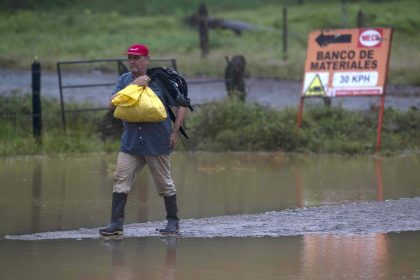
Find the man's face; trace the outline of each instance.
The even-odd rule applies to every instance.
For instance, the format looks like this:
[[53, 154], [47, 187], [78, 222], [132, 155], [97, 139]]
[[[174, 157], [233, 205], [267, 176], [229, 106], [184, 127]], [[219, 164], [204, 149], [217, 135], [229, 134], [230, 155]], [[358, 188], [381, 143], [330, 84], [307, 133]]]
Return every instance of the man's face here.
[[146, 74], [147, 66], [148, 65], [150, 60], [149, 56], [137, 55], [128, 55], [128, 59], [129, 69], [135, 76], [139, 76], [144, 75]]

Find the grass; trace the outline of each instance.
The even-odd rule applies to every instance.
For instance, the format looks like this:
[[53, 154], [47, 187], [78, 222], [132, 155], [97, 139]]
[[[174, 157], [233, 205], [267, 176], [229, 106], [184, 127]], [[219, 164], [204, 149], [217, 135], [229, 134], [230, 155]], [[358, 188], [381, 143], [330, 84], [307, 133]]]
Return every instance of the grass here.
[[[51, 154], [68, 153], [105, 152], [118, 150], [118, 142], [111, 140], [103, 142], [97, 132], [99, 123], [103, 115], [101, 112], [92, 112], [80, 114], [68, 114], [66, 131], [61, 124], [60, 106], [58, 100], [48, 97], [42, 97], [42, 129], [43, 131], [41, 139], [35, 139], [32, 134], [31, 95], [18, 92], [14, 92], [9, 94], [0, 95], [0, 112], [2, 112], [2, 121], [0, 124], [0, 156], [15, 155]], [[90, 107], [90, 104], [71, 103], [66, 105], [66, 109], [80, 109]]]
[[[417, 14], [420, 9], [420, 2], [415, 0], [391, 1], [357, 1], [347, 2], [344, 15], [341, 1], [303, 1], [304, 5], [297, 5], [297, 1], [269, 1], [245, 0], [226, 1], [214, 0], [206, 1], [210, 16], [242, 21], [261, 27], [259, 31], [245, 31], [240, 37], [227, 30], [211, 30], [210, 35], [210, 54], [206, 59], [202, 59], [200, 54], [197, 31], [183, 23], [184, 17], [196, 11], [200, 1], [177, 0], [175, 5], [166, 5], [163, 0], [149, 2], [143, 1], [90, 1], [87, 5], [80, 0], [46, 1], [35, 5], [35, 1], [20, 1], [22, 9], [16, 9], [12, 1], [5, 0], [2, 4], [4, 8], [0, 13], [0, 30], [2, 37], [0, 44], [0, 67], [10, 69], [27, 69], [34, 58], [38, 57], [45, 70], [54, 70], [56, 61], [63, 60], [96, 59], [101, 58], [118, 58], [129, 44], [140, 41], [149, 45], [154, 57], [172, 57], [177, 59], [180, 71], [187, 76], [222, 76], [226, 64], [225, 56], [231, 57], [236, 54], [243, 54], [247, 61], [247, 75], [257, 77], [269, 77], [298, 80], [302, 78], [306, 49], [307, 34], [310, 30], [328, 28], [355, 27], [357, 12], [361, 9], [364, 14], [365, 26], [391, 27], [395, 29], [390, 65], [389, 82], [393, 84], [420, 84], [420, 38], [416, 35], [420, 25], [420, 19]], [[288, 7], [289, 42], [287, 60], [283, 60], [282, 47], [282, 10], [284, 6]]]

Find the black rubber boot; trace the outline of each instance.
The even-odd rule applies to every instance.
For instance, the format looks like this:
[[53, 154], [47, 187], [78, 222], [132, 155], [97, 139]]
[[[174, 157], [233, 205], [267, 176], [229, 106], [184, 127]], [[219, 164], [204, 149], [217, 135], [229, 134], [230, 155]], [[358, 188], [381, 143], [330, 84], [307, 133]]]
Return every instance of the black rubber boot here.
[[177, 204], [176, 195], [175, 195], [168, 197], [164, 197], [165, 208], [167, 213], [167, 223], [165, 227], [166, 228], [159, 229], [159, 233], [164, 235], [171, 234], [175, 234], [179, 232], [179, 219], [177, 215], [178, 210], [177, 208]]
[[127, 194], [114, 192], [113, 194], [112, 201], [112, 207], [111, 220], [109, 224], [106, 228], [103, 228], [99, 229], [99, 234], [105, 236], [118, 235], [122, 235], [123, 233], [124, 214], [124, 210], [127, 199]]

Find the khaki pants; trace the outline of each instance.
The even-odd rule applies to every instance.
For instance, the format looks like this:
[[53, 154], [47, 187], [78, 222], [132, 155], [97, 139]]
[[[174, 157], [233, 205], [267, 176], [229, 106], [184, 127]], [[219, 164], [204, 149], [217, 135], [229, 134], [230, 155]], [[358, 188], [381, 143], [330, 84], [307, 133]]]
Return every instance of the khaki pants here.
[[144, 167], [147, 164], [151, 172], [159, 196], [171, 196], [176, 194], [176, 188], [173, 182], [170, 170], [170, 166], [169, 155], [151, 156], [143, 156], [131, 155], [120, 151], [118, 156], [116, 170], [114, 176], [114, 183], [113, 192], [124, 193], [129, 193], [137, 175]]

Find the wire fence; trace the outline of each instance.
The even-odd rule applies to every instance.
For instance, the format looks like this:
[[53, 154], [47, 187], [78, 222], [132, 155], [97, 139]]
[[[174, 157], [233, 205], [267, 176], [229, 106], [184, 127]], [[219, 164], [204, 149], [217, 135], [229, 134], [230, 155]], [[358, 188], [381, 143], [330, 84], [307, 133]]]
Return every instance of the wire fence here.
[[[29, 132], [32, 128], [34, 134], [41, 134], [37, 130], [61, 127], [65, 130], [67, 126], [83, 123], [99, 123], [109, 109], [107, 96], [104, 99], [104, 91], [108, 97], [119, 76], [128, 71], [125, 59], [99, 59], [95, 60], [57, 61], [57, 74], [59, 89], [59, 101], [53, 100], [46, 97], [41, 97], [41, 90], [40, 86], [41, 72], [39, 65], [38, 75], [32, 75], [32, 97], [26, 94], [21, 96], [11, 94], [4, 96], [6, 101], [13, 98], [14, 105], [9, 108], [4, 105], [0, 111], [0, 116], [3, 123], [16, 128], [16, 130]], [[190, 90], [197, 92], [209, 86], [213, 87], [217, 84], [218, 91], [225, 91], [226, 79], [187, 80]], [[155, 59], [150, 62], [150, 67], [165, 66], [177, 70], [177, 64], [175, 59]], [[40, 101], [34, 102], [34, 95]], [[194, 107], [201, 105], [195, 103]]]

